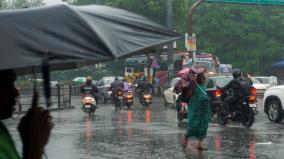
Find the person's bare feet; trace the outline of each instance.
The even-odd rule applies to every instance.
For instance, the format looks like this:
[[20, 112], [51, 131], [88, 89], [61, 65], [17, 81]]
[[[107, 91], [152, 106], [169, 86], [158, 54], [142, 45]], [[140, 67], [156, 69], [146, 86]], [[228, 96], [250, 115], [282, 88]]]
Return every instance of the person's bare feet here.
[[188, 141], [186, 137], [184, 137], [182, 141], [182, 147], [184, 148], [188, 147], [187, 146]]

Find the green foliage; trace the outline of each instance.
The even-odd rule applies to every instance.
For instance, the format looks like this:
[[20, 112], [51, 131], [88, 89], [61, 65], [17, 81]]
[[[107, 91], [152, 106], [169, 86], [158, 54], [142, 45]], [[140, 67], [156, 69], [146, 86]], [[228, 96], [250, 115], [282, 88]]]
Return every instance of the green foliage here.
[[[239, 68], [255, 74], [262, 74], [268, 72], [271, 65], [273, 63], [284, 58], [283, 50], [284, 38], [284, 8], [280, 6], [240, 5], [235, 4], [203, 3], [199, 7], [194, 14], [193, 21], [194, 25], [193, 30], [197, 35], [197, 43], [199, 51], [209, 52], [214, 54], [219, 57], [222, 63], [232, 63], [235, 68]], [[92, 4], [102, 4], [125, 9], [146, 16], [154, 21], [166, 26], [166, 0], [93, 0], [73, 0], [73, 4], [79, 5]], [[173, 0], [173, 25], [175, 30], [182, 34], [187, 31], [187, 14], [189, 6], [193, 4], [196, 0]], [[184, 50], [184, 42], [183, 39], [178, 42], [178, 50]]]

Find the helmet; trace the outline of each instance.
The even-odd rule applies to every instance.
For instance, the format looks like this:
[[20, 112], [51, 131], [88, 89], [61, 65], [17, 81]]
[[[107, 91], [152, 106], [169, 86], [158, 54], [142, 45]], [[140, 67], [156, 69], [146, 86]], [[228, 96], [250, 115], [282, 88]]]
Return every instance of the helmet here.
[[241, 78], [242, 74], [241, 70], [239, 69], [235, 69], [232, 74], [234, 79], [238, 79]]
[[92, 83], [92, 77], [91, 76], [87, 76], [86, 79], [86, 83]]

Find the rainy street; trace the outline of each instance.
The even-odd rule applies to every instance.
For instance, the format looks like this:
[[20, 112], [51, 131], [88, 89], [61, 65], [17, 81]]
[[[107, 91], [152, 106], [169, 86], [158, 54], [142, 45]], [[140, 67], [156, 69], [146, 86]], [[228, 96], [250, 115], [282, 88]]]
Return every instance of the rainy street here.
[[[227, 127], [222, 127], [213, 121], [210, 124], [206, 140], [206, 144], [208, 151], [196, 151], [196, 141], [191, 141], [190, 145], [184, 152], [181, 146], [180, 142], [186, 129], [186, 121], [178, 123], [176, 119], [176, 110], [172, 107], [164, 108], [162, 98], [155, 96], [150, 111], [144, 111], [139, 103], [136, 101], [131, 111], [124, 110], [117, 112], [114, 111], [114, 107], [110, 104], [100, 104], [95, 116], [90, 117], [80, 109], [80, 101], [78, 97], [73, 97], [73, 105], [76, 105], [75, 109], [51, 112], [54, 118], [55, 125], [48, 145], [45, 151], [49, 159], [87, 159], [91, 158], [118, 159], [128, 158], [131, 159], [150, 158], [148, 159], [165, 158], [169, 159], [178, 158], [206, 158], [213, 159], [230, 158], [269, 159], [278, 159], [282, 158], [284, 145], [284, 124], [276, 124], [269, 122], [268, 118], [262, 111], [262, 107], [259, 105], [260, 114], [257, 115], [256, 122], [250, 130], [242, 127], [234, 123], [230, 123]], [[6, 122], [16, 142], [19, 151], [21, 147], [20, 140], [16, 130], [16, 126], [19, 120], [13, 119]]]

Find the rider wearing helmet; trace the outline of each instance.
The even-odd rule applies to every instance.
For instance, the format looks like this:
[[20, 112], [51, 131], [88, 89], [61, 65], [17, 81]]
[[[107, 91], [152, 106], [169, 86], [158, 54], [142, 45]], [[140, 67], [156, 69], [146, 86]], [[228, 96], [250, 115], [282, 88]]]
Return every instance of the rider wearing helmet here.
[[244, 87], [245, 87], [247, 82], [243, 79], [241, 70], [239, 69], [235, 69], [232, 74], [233, 75], [233, 79], [225, 86], [222, 89], [223, 91], [230, 90], [232, 91], [232, 95], [227, 97], [226, 98], [224, 101], [224, 107], [227, 112], [232, 112], [232, 106], [241, 98], [247, 95], [247, 93], [248, 93]]
[[114, 97], [118, 90], [121, 89], [123, 90], [124, 86], [123, 82], [119, 81], [119, 78], [116, 76], [114, 80], [115, 81], [111, 83], [109, 90], [112, 91], [112, 92], [111, 96], [113, 101], [114, 101]]
[[150, 92], [150, 91], [152, 87], [152, 85], [148, 82], [147, 81], [146, 77], [143, 77], [142, 81], [138, 84], [137, 89], [139, 90], [138, 94], [140, 102], [142, 102], [142, 96], [144, 92]]
[[86, 78], [86, 82], [81, 86], [80, 91], [82, 96], [89, 95], [90, 95], [94, 97], [96, 101], [96, 103], [98, 103], [98, 99], [97, 95], [98, 93], [98, 89], [96, 85], [92, 84], [92, 78], [91, 76], [87, 76]]

